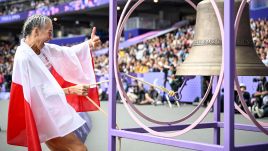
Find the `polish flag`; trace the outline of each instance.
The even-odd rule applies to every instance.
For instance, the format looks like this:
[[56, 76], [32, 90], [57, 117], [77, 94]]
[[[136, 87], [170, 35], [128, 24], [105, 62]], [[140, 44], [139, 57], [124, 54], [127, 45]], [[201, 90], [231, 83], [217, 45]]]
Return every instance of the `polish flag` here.
[[22, 85], [12, 82], [11, 88], [10, 99], [8, 122], [7, 135], [7, 142], [8, 144], [28, 147], [28, 151], [41, 151], [40, 141], [39, 138], [32, 111], [30, 105], [26, 99], [24, 98]]
[[[83, 125], [86, 122], [75, 112], [93, 111], [98, 109], [83, 97], [72, 95], [66, 97], [61, 87], [67, 87], [75, 84], [91, 84], [96, 83], [94, 71], [93, 60], [87, 42], [71, 47], [63, 47], [51, 44], [46, 44], [42, 50], [47, 56], [53, 67], [51, 73], [46, 66], [30, 47], [22, 41], [17, 50], [15, 56], [14, 61], [10, 99], [8, 118], [7, 139], [8, 144], [28, 147], [28, 151], [42, 151], [40, 143], [43, 143], [53, 138], [64, 136], [74, 131]], [[89, 89], [89, 97], [100, 106], [97, 87]]]

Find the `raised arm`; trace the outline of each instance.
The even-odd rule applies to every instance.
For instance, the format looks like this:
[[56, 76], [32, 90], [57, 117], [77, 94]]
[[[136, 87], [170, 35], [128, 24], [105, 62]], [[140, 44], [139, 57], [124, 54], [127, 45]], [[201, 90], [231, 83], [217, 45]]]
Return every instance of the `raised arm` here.
[[91, 50], [95, 50], [96, 48], [100, 46], [101, 42], [100, 38], [98, 38], [100, 37], [96, 35], [96, 27], [93, 27], [91, 35], [91, 39], [88, 40], [89, 44], [89, 48], [90, 46]]

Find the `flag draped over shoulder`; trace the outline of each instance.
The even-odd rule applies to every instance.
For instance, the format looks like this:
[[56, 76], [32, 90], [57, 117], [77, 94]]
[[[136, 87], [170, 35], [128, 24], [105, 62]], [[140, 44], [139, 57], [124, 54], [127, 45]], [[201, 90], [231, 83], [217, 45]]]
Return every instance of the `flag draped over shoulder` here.
[[[74, 45], [71, 49], [67, 47], [62, 47], [55, 45], [50, 44], [44, 52], [47, 57], [50, 58], [53, 67], [51, 72], [52, 74], [63, 89], [64, 88], [69, 87], [78, 84], [92, 84], [97, 82], [95, 77], [93, 59], [87, 42], [78, 45]], [[67, 100], [70, 105], [78, 112], [93, 111], [98, 109], [83, 96], [71, 95], [67, 95]], [[100, 104], [99, 100], [98, 91], [96, 87], [88, 89], [88, 95], [96, 104]], [[66, 56], [64, 58], [58, 57], [62, 55]], [[73, 62], [68, 62], [69, 59], [73, 60]], [[62, 49], [64, 51], [57, 51]], [[71, 50], [72, 54], [68, 52]], [[78, 64], [73, 65], [74, 62]], [[64, 54], [61, 53], [64, 52]]]
[[[71, 47], [64, 47], [51, 44], [45, 44], [44, 48], [41, 50], [47, 57], [49, 61], [53, 66], [53, 70], [50, 72], [41, 60], [27, 44], [22, 41], [20, 46], [17, 49], [14, 60], [11, 91], [8, 118], [7, 140], [9, 144], [23, 146], [28, 146], [28, 151], [40, 151], [41, 149], [40, 144], [52, 138], [63, 136], [72, 132], [84, 124], [85, 122], [75, 111], [90, 111], [97, 110], [91, 103], [85, 100], [85, 98], [77, 96], [68, 95], [68, 102], [61, 87], [67, 87], [76, 84], [92, 84], [96, 82], [92, 57], [87, 42]], [[98, 92], [96, 87], [89, 89], [89, 97], [99, 105]]]

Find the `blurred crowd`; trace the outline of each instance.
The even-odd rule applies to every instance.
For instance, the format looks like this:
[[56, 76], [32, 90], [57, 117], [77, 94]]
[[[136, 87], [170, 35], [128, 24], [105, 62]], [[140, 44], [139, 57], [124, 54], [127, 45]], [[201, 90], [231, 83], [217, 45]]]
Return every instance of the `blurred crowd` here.
[[9, 43], [11, 42], [0, 42], [0, 88], [1, 88], [0, 90], [5, 92], [10, 90], [10, 86], [12, 78], [12, 72], [13, 60], [16, 49], [17, 46], [14, 44]]
[[30, 10], [37, 9], [42, 7], [46, 7], [57, 4], [72, 1], [70, 0], [35, 0], [31, 1], [29, 0], [23, 1], [19, 1], [15, 0], [13, 1], [4, 1], [0, 3], [0, 16], [3, 15], [10, 15], [25, 11]]
[[[175, 68], [184, 61], [188, 54], [192, 44], [194, 31], [192, 25], [184, 28], [180, 28], [176, 31], [169, 33], [159, 37], [154, 38], [145, 42], [137, 44], [125, 49], [119, 51], [119, 69], [121, 72], [132, 73], [136, 73], [159, 72], [163, 72], [169, 76], [175, 73], [176, 69]], [[108, 56], [106, 53], [105, 55], [97, 56], [95, 59], [95, 67], [97, 70], [97, 74], [104, 74], [108, 73]]]
[[250, 19], [252, 33], [253, 41], [255, 45], [256, 51], [258, 55], [266, 66], [268, 66], [268, 21], [266, 20], [260, 20], [260, 19], [255, 21], [251, 19], [251, 21]]
[[[119, 50], [119, 54], [118, 66], [120, 71], [126, 73], [137, 73], [160, 72], [164, 72], [164, 86], [169, 83], [171, 87], [175, 91], [180, 87], [182, 80], [175, 75], [177, 67], [184, 61], [191, 51], [191, 47], [194, 35], [194, 26], [186, 26], [166, 34], [121, 50]], [[0, 86], [2, 87], [1, 91], [9, 91], [11, 79], [13, 58], [16, 49], [16, 45], [9, 42], [0, 42]], [[251, 25], [253, 40], [256, 47], [256, 52], [265, 65], [268, 66], [268, 20], [251, 20]], [[158, 100], [160, 101], [164, 98], [152, 87], [145, 91], [143, 84], [138, 82], [129, 83], [125, 81], [125, 90], [132, 99], [134, 103], [141, 104], [152, 104], [157, 102], [152, 100]], [[94, 57], [95, 69], [95, 73], [100, 76], [108, 73], [108, 54], [99, 55]], [[101, 96], [103, 99], [107, 99], [107, 95], [106, 90], [101, 90]], [[108, 47], [108, 41], [103, 43], [99, 49]], [[260, 110], [263, 104], [256, 107], [256, 104], [253, 109]], [[257, 103], [251, 103], [251, 105]]]

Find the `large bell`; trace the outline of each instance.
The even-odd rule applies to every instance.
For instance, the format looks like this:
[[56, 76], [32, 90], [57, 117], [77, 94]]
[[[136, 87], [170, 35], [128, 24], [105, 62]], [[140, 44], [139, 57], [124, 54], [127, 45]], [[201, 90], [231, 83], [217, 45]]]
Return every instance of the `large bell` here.
[[[189, 55], [183, 63], [177, 68], [177, 75], [219, 75], [222, 59], [222, 44], [220, 30], [218, 22], [212, 5], [209, 0], [204, 0], [199, 3], [197, 7], [197, 15], [196, 20], [194, 40]], [[258, 75], [263, 76], [268, 75], [268, 69], [262, 62], [257, 55], [253, 43], [251, 34], [249, 18], [249, 5], [247, 4], [244, 9], [241, 19], [238, 31], [236, 49], [236, 62], [238, 75], [243, 76], [256, 76]], [[221, 1], [217, 1], [217, 5], [220, 11], [223, 19], [224, 5], [223, 0], [219, 0]], [[235, 12], [237, 12], [240, 4], [241, 0], [235, 2]]]

